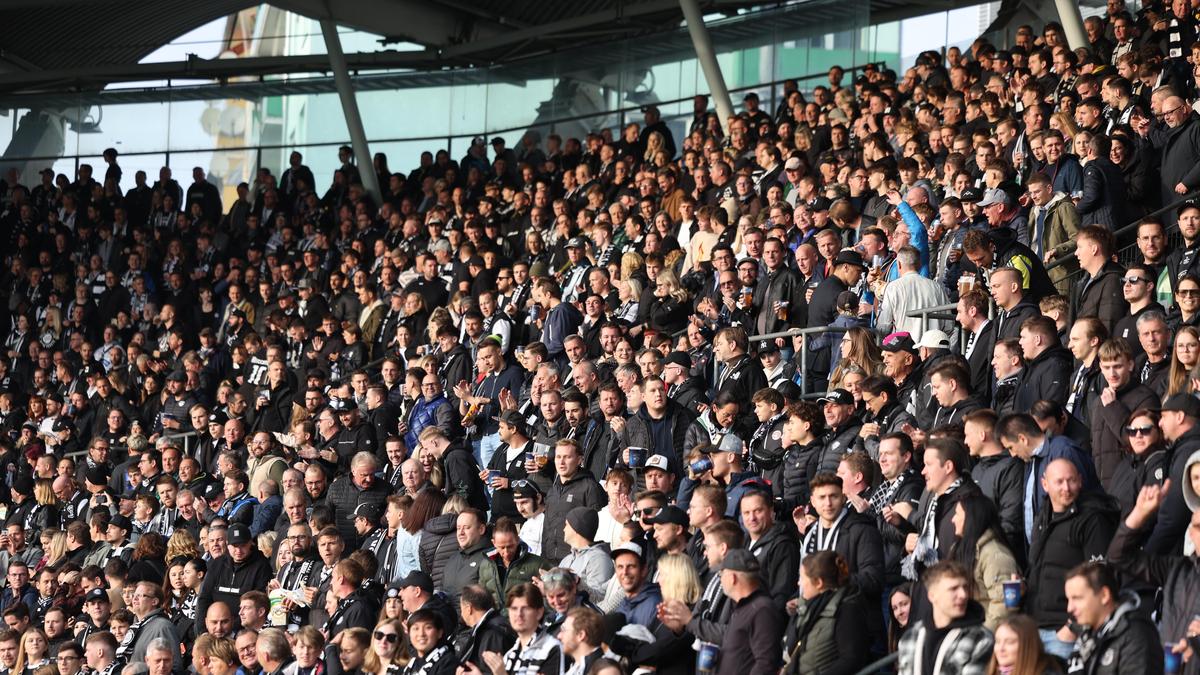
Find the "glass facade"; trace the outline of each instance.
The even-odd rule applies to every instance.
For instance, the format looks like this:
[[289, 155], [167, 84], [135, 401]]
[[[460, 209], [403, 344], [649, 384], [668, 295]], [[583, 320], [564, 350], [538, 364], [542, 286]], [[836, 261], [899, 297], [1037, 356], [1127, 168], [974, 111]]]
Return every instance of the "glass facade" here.
[[[391, 170], [407, 171], [417, 165], [421, 151], [447, 149], [456, 160], [464, 154], [473, 136], [502, 135], [513, 147], [525, 130], [579, 137], [592, 129], [618, 129], [625, 121], [640, 121], [639, 105], [656, 102], [680, 139], [692, 111], [691, 97], [708, 91], [685, 28], [652, 37], [611, 42], [497, 67], [427, 73], [392, 72], [387, 88], [363, 84], [357, 99], [371, 151], [387, 153]], [[91, 163], [103, 175], [102, 151], [111, 146], [120, 150], [124, 189], [132, 186], [134, 171], [145, 170], [152, 184], [164, 164], [186, 185], [193, 166], [203, 167], [229, 198], [236, 183], [252, 181], [259, 165], [280, 174], [292, 149], [299, 149], [314, 172], [324, 182], [337, 165], [336, 147], [350, 140], [337, 93], [301, 93], [252, 99], [169, 100], [176, 90], [166, 87], [167, 102], [110, 104], [81, 98], [74, 105], [42, 110], [0, 110], [9, 122], [0, 121], [0, 145], [6, 148], [3, 165], [20, 170], [25, 184], [36, 184], [35, 172], [48, 166], [73, 178], [78, 163]], [[812, 1], [722, 18], [710, 16], [709, 29], [736, 109], [747, 89], [758, 92], [765, 110], [775, 110], [777, 89], [772, 82], [800, 77], [802, 90], [827, 81], [826, 72], [834, 64], [849, 68], [879, 61], [899, 69], [900, 24], [871, 25], [868, 2]], [[269, 40], [257, 55], [325, 53], [316, 21], [263, 6], [253, 16], [273, 36], [281, 29], [290, 38]], [[378, 50], [377, 37], [366, 33], [342, 33], [346, 52]]]

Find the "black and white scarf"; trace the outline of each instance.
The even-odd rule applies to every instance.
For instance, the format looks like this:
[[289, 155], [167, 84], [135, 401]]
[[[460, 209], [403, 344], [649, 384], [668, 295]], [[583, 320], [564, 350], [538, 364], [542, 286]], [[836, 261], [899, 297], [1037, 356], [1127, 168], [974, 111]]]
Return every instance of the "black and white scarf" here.
[[901, 573], [907, 579], [914, 581], [918, 579], [921, 570], [936, 563], [938, 559], [936, 521], [938, 504], [940, 499], [950, 494], [962, 485], [963, 480], [960, 476], [940, 495], [935, 494], [931, 497], [914, 550], [903, 559]]
[[899, 489], [904, 483], [908, 477], [914, 473], [912, 469], [907, 469], [900, 474], [893, 480], [881, 484], [869, 500], [870, 510], [874, 515], [881, 515], [884, 507], [892, 504], [895, 496]]
[[436, 648], [424, 657], [418, 657], [409, 662], [403, 670], [404, 675], [427, 675], [432, 672], [437, 664], [452, 653], [448, 644], [442, 644]]
[[810, 526], [804, 536], [801, 547], [801, 561], [806, 556], [821, 551], [834, 551], [840, 534], [840, 527], [849, 512], [849, 508], [845, 506], [838, 517], [828, 529], [822, 527], [819, 521]]

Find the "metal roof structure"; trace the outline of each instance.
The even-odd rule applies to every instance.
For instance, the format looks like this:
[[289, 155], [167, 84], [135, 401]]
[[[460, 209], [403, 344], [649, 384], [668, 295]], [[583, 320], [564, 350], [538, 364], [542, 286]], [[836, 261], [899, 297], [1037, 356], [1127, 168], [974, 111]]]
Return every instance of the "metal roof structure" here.
[[[142, 58], [181, 35], [214, 20], [260, 4], [247, 0], [160, 0], [152, 5], [138, 0], [3, 0], [0, 4], [0, 106], [9, 107], [74, 104], [82, 98], [116, 103], [166, 99], [163, 89], [104, 89], [111, 84], [161, 80], [203, 80], [190, 94], [189, 87], [171, 87], [171, 100], [260, 95], [276, 90], [315, 92], [333, 90], [328, 59], [323, 55], [201, 59], [164, 63], [138, 63]], [[274, 0], [270, 6], [383, 36], [381, 51], [347, 54], [348, 65], [367, 89], [427, 86], [499, 75], [519, 80], [544, 67], [543, 57], [570, 51], [573, 64], [607, 67], [605, 51], [587, 48], [624, 39], [635, 47], [635, 57], [653, 60], [655, 54], [687, 46], [679, 0], [311, 0]], [[714, 27], [714, 42], [724, 49], [749, 31], [790, 26], [825, 32], [847, 23], [856, 13], [844, 1], [820, 0], [700, 0], [704, 13], [732, 15], [752, 10], [770, 18], [769, 23], [744, 16], [724, 27]], [[974, 0], [860, 0], [854, 4], [875, 23], [974, 4]], [[398, 42], [419, 45], [418, 49], [391, 49]], [[654, 34], [662, 39], [636, 41]]]

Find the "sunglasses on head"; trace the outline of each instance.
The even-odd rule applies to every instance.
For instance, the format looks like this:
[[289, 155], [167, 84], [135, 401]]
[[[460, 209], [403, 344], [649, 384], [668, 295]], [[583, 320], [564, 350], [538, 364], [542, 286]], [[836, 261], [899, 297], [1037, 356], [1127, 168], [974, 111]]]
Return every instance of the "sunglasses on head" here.
[[1156, 427], [1152, 425], [1147, 426], [1131, 427], [1125, 427], [1124, 432], [1125, 430], [1126, 435], [1133, 437], [1140, 436], [1149, 436], [1155, 431]]

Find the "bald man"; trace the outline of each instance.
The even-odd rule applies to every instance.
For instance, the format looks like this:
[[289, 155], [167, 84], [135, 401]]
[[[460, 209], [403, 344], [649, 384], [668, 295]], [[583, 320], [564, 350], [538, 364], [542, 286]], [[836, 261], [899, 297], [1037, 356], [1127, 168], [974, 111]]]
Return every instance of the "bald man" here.
[[1166, 128], [1156, 125], [1150, 137], [1153, 145], [1162, 152], [1161, 168], [1163, 204], [1169, 204], [1200, 188], [1200, 126], [1192, 110], [1183, 99], [1177, 96], [1170, 96], [1163, 100], [1160, 117]]
[[1064, 585], [1067, 571], [1086, 561], [1103, 559], [1117, 527], [1120, 509], [1114, 499], [1100, 492], [1083, 493], [1083, 477], [1074, 464], [1066, 458], [1058, 458], [1048, 464], [1041, 482], [1047, 493], [1050, 508], [1044, 508], [1036, 515], [1029, 555], [1030, 570], [1028, 576], [1026, 610], [1038, 623], [1040, 635], [1049, 653], [1069, 658], [1076, 636], [1070, 629]]

